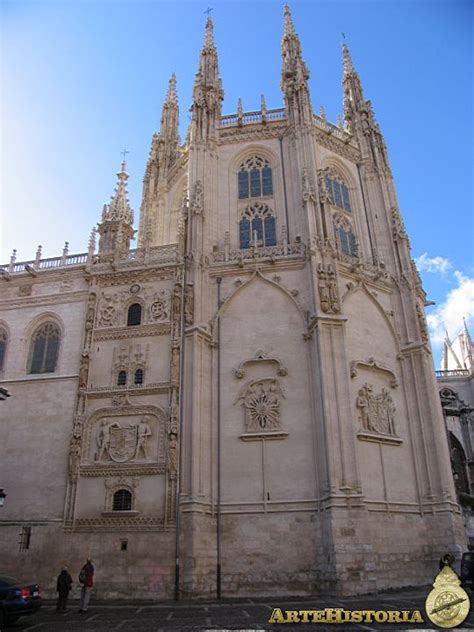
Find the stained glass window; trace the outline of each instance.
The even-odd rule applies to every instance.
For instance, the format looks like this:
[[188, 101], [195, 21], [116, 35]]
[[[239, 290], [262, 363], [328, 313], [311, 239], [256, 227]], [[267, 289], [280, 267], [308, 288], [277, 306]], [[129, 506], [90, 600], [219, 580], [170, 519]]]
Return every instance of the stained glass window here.
[[339, 208], [342, 208], [349, 212], [352, 211], [350, 202], [349, 193], [347, 186], [342, 182], [336, 179], [326, 176], [326, 188], [331, 198], [332, 203]]
[[243, 249], [249, 248], [257, 238], [257, 245], [264, 246], [272, 246], [276, 245], [276, 236], [275, 219], [270, 208], [265, 204], [259, 203], [255, 203], [245, 208], [242, 219], [240, 221], [240, 248]]
[[42, 373], [50, 373], [55, 371], [58, 356], [60, 336], [60, 332], [58, 326], [54, 323], [48, 322], [39, 327], [33, 336], [31, 345], [30, 354], [29, 373], [33, 374]]
[[242, 162], [238, 174], [238, 191], [239, 199], [243, 199], [273, 195], [272, 170], [269, 165], [268, 161], [258, 156], [254, 156]]

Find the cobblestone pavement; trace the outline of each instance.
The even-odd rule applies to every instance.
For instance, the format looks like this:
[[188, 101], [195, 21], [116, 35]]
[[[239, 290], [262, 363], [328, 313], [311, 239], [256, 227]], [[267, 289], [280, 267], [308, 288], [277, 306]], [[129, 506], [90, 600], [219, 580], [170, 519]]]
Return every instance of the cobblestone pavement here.
[[[77, 612], [77, 604], [71, 601], [69, 612], [57, 614], [53, 602], [46, 602], [37, 614], [23, 618], [4, 631], [16, 632], [107, 632], [116, 631], [127, 632], [196, 631], [239, 630], [292, 631], [309, 629], [338, 631], [345, 630], [413, 630], [417, 631], [439, 629], [431, 624], [425, 613], [424, 603], [431, 586], [363, 596], [342, 598], [329, 595], [319, 595], [312, 598], [267, 598], [241, 599], [201, 602], [130, 603], [108, 602], [92, 602], [88, 612], [83, 614]], [[320, 623], [284, 624], [269, 624], [268, 620], [274, 608], [285, 610], [320, 610], [326, 608], [343, 608], [349, 610], [420, 610], [424, 620], [424, 624], [355, 624], [324, 625]], [[474, 609], [470, 611], [469, 617], [458, 630], [474, 629]], [[473, 602], [474, 594], [469, 593]]]

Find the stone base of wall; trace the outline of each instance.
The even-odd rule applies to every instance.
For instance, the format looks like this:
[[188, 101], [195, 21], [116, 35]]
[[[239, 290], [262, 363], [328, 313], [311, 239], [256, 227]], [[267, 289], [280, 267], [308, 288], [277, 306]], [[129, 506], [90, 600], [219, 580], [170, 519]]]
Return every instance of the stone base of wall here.
[[[223, 597], [311, 595], [325, 593], [343, 595], [362, 594], [379, 590], [432, 583], [437, 573], [440, 556], [448, 550], [456, 555], [458, 560], [467, 546], [461, 516], [450, 512], [431, 514], [370, 512], [363, 508], [351, 509], [337, 508], [318, 513], [300, 512], [253, 514], [226, 514], [222, 515], [221, 566], [221, 593]], [[78, 595], [78, 572], [89, 555], [96, 568], [94, 596], [99, 599], [123, 598], [161, 601], [173, 598], [175, 585], [175, 531], [128, 533], [64, 533], [61, 523], [32, 524], [30, 549], [19, 552], [19, 536], [22, 525], [18, 524], [0, 525], [0, 549], [2, 553], [2, 572], [25, 579], [35, 578], [39, 583], [46, 598], [56, 597], [56, 579], [62, 566], [67, 566], [74, 580], [75, 590], [73, 597]], [[216, 517], [194, 513], [183, 513], [181, 523], [180, 554], [180, 597], [198, 599], [217, 598]], [[121, 543], [127, 539], [127, 551], [121, 551]]]

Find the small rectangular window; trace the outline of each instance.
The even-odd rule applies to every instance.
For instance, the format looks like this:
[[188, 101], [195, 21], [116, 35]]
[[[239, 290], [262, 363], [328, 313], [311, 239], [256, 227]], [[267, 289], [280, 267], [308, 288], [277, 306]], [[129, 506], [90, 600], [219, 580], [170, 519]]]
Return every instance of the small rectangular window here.
[[29, 549], [30, 548], [31, 532], [31, 526], [25, 526], [21, 528], [23, 529], [19, 535], [19, 551], [25, 551]]
[[121, 543], [120, 550], [122, 551], [126, 551], [128, 547], [128, 540], [126, 539], [122, 540], [121, 539]]

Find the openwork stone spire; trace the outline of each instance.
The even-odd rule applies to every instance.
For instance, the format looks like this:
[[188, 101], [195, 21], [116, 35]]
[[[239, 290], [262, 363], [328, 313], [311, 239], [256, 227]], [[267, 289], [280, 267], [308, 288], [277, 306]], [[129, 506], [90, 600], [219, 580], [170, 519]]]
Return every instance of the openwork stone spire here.
[[129, 205], [128, 196], [126, 189], [126, 183], [129, 177], [126, 171], [126, 163], [122, 160], [120, 172], [117, 174], [118, 182], [113, 195], [109, 204], [104, 205], [101, 222], [98, 226], [98, 231], [100, 236], [99, 247], [99, 254], [113, 253], [121, 256], [128, 251], [134, 231], [132, 227], [133, 223], [133, 212]]
[[221, 114], [221, 104], [224, 97], [221, 80], [219, 75], [217, 50], [214, 43], [212, 18], [209, 16], [206, 23], [204, 45], [201, 51], [198, 71], [196, 73], [193, 91], [191, 137], [191, 141], [205, 141], [216, 137]]
[[176, 146], [174, 149], [179, 145], [179, 109], [176, 88], [176, 77], [174, 73], [170, 77], [166, 98], [162, 110], [160, 132], [160, 138]]
[[281, 88], [284, 93], [287, 114], [291, 122], [298, 124], [311, 123], [312, 111], [308, 86], [309, 72], [302, 58], [300, 41], [293, 24], [289, 7], [285, 4], [284, 11], [284, 32], [281, 45], [282, 55], [282, 69]]

